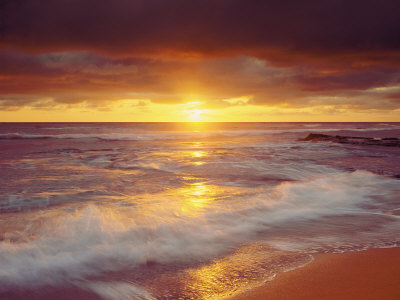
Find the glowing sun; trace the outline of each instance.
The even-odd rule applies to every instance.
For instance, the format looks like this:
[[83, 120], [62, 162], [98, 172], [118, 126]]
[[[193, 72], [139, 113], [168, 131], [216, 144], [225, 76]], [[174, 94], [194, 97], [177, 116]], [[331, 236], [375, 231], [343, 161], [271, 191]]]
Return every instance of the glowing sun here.
[[203, 112], [203, 110], [199, 109], [191, 109], [193, 110], [189, 110], [189, 120], [191, 120], [196, 121], [201, 119], [201, 115]]

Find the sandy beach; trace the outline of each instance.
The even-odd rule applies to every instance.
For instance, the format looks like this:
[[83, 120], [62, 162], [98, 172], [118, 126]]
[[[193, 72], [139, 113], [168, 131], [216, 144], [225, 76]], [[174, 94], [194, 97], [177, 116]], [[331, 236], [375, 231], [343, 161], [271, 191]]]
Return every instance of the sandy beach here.
[[281, 274], [274, 280], [261, 287], [252, 290], [242, 294], [234, 298], [235, 300], [246, 299], [273, 299], [278, 300], [295, 299], [299, 300], [304, 299], [336, 299], [372, 299], [400, 299], [400, 248], [389, 248], [387, 249], [373, 249], [361, 252], [341, 254], [325, 254], [316, 256], [315, 261], [301, 268]]

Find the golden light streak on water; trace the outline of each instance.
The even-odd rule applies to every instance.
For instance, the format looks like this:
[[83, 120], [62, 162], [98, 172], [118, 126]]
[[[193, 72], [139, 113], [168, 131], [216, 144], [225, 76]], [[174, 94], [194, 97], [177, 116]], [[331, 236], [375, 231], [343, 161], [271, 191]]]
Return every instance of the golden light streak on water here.
[[193, 153], [192, 151], [192, 156], [195, 157], [201, 157], [205, 156], [205, 152], [203, 151], [194, 151]]
[[309, 261], [309, 256], [300, 254], [275, 250], [261, 244], [245, 246], [231, 254], [222, 258], [214, 260], [212, 263], [200, 268], [186, 270], [186, 275], [185, 290], [188, 295], [194, 294], [196, 299], [211, 300], [224, 299], [229, 298], [242, 292], [265, 283], [274, 279], [277, 273], [287, 268], [295, 267], [299, 265], [299, 261], [304, 264]]
[[207, 184], [203, 182], [194, 182], [196, 183], [191, 183], [186, 187], [179, 190], [178, 191], [182, 197], [181, 208], [181, 212], [186, 215], [188, 214], [191, 215], [195, 212], [206, 208], [209, 202], [213, 201], [218, 193], [218, 188], [215, 186]]

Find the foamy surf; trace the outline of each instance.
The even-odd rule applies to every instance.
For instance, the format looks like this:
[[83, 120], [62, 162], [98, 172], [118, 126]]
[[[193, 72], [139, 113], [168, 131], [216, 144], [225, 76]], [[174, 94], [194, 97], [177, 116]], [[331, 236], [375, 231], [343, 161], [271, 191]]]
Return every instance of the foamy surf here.
[[[186, 263], [193, 261], [210, 261], [218, 256], [226, 254], [239, 245], [261, 241], [268, 244], [268, 236], [275, 240], [278, 233], [282, 241], [298, 234], [295, 247], [279, 247], [287, 251], [314, 249], [320, 247], [328, 251], [334, 251], [344, 247], [350, 249], [357, 246], [358, 239], [371, 246], [384, 242], [389, 243], [398, 243], [393, 238], [398, 231], [399, 220], [397, 216], [382, 213], [382, 209], [391, 209], [384, 204], [384, 199], [395, 195], [399, 192], [398, 181], [365, 172], [358, 171], [320, 178], [304, 183], [283, 183], [273, 190], [263, 191], [249, 199], [247, 204], [221, 211], [219, 206], [213, 207], [197, 217], [178, 216], [174, 214], [174, 207], [151, 216], [135, 216], [136, 208], [120, 210], [115, 208], [98, 206], [91, 206], [83, 208], [74, 213], [52, 216], [51, 212], [38, 224], [31, 224], [38, 227], [29, 231], [36, 234], [32, 237], [22, 235], [12, 240], [3, 240], [0, 244], [0, 261], [1, 267], [0, 286], [7, 289], [13, 286], [30, 287], [63, 284], [111, 271], [120, 271], [145, 265], [150, 262], [159, 264]], [[345, 216], [352, 217], [352, 228], [342, 229]], [[313, 228], [325, 223], [328, 218], [330, 227], [329, 232]], [[275, 241], [271, 245], [276, 246], [280, 244]], [[371, 228], [378, 226], [371, 233]]]
[[149, 292], [142, 288], [132, 283], [122, 282], [95, 282], [81, 282], [77, 283], [77, 286], [92, 291], [103, 299], [108, 300], [129, 300], [133, 299], [140, 300], [156, 300]]
[[[300, 143], [297, 133], [283, 136], [265, 133], [251, 135], [207, 136], [207, 131], [201, 140], [178, 140], [174, 137], [156, 142], [149, 140], [131, 143], [96, 140], [64, 139], [2, 140], [0, 163], [3, 171], [1, 190], [0, 297], [21, 300], [34, 291], [52, 290], [44, 298], [50, 299], [60, 291], [73, 288], [75, 296], [108, 299], [191, 299], [224, 298], [272, 279], [281, 272], [301, 266], [310, 261], [314, 253], [356, 251], [373, 247], [391, 247], [399, 245], [400, 227], [398, 198], [400, 190], [396, 177], [398, 153], [394, 149], [371, 150], [349, 145]], [[257, 125], [259, 130], [269, 131], [263, 125]], [[14, 152], [7, 147], [19, 144]]]

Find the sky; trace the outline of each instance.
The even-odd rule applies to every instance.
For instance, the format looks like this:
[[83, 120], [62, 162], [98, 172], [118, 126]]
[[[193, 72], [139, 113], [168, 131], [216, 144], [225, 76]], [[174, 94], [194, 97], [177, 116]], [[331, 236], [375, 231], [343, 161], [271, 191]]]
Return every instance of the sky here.
[[132, 122], [155, 121], [258, 121], [263, 122], [318, 121], [400, 121], [400, 5], [398, 0], [273, 0], [27, 0], [0, 0], [0, 122], [57, 121], [117, 121]]

